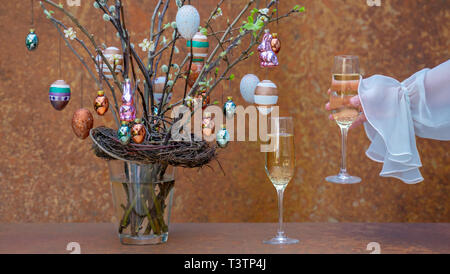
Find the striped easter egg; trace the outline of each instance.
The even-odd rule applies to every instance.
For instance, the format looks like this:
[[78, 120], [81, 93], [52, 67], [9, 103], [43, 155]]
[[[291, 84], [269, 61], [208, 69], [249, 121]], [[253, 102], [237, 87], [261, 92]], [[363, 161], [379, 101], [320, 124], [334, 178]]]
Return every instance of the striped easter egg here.
[[50, 102], [55, 109], [59, 111], [63, 110], [67, 105], [69, 103], [71, 96], [71, 90], [69, 85], [63, 80], [56, 80], [50, 87], [49, 92], [49, 96]]
[[[123, 69], [123, 56], [118, 48], [114, 47], [108, 47], [108, 48], [102, 51], [109, 64], [110, 64], [113, 69], [115, 68], [115, 73], [121, 73]], [[107, 65], [103, 61], [103, 60], [99, 54], [96, 59], [102, 69], [104, 77], [108, 79], [113, 79], [113, 77], [110, 70]], [[97, 73], [98, 71], [98, 67], [96, 67]]]
[[[209, 44], [207, 36], [206, 36], [199, 32], [197, 32], [193, 38], [192, 40], [192, 44], [193, 62], [204, 62], [207, 56], [208, 56]], [[191, 41], [189, 40], [186, 44], [190, 51], [191, 44]]]
[[262, 115], [267, 115], [271, 113], [273, 108], [277, 103], [278, 99], [278, 90], [276, 84], [269, 80], [264, 80], [258, 84], [256, 88], [255, 93], [254, 100], [258, 110]]
[[[163, 97], [164, 86], [166, 81], [166, 77], [162, 76], [155, 79], [154, 86], [153, 94], [154, 99], [157, 104], [160, 104]], [[170, 101], [172, 98], [172, 93], [168, 93], [170, 94], [166, 94], [167, 100], [166, 98], [166, 103], [170, 102]]]

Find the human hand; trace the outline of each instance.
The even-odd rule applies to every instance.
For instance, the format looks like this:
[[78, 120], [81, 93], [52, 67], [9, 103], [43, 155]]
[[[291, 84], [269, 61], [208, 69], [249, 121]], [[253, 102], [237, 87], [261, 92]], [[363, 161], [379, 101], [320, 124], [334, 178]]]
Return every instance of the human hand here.
[[[359, 96], [360, 95], [356, 95], [349, 100], [350, 105], [352, 105], [352, 106], [360, 109], [361, 113], [355, 121], [350, 128], [350, 129], [355, 128], [363, 124], [363, 123], [367, 121], [364, 111], [362, 108]], [[329, 101], [325, 106], [325, 109], [329, 111], [333, 111], [333, 107], [332, 109]], [[333, 115], [331, 113], [329, 116], [329, 119], [333, 121], [334, 119]], [[328, 90], [328, 95], [332, 94], [331, 93], [331, 89]]]

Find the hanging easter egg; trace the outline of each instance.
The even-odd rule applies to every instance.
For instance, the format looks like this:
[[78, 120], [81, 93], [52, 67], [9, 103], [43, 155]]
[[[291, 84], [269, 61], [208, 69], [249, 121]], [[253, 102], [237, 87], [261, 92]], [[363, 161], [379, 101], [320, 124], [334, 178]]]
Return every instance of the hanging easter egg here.
[[[192, 44], [193, 62], [201, 62], [203, 63], [208, 55], [209, 45], [208, 38], [200, 32], [197, 32], [192, 39]], [[190, 52], [191, 42], [189, 39], [186, 44]]]
[[197, 10], [194, 6], [190, 5], [183, 5], [178, 11], [176, 17], [176, 22], [178, 31], [181, 35], [181, 36], [187, 40], [193, 39], [199, 28], [200, 24], [200, 16]]
[[210, 137], [211, 135], [215, 128], [215, 124], [213, 120], [212, 119], [211, 113], [206, 112], [204, 116], [202, 122], [202, 129], [203, 135]]
[[94, 101], [94, 108], [98, 115], [102, 116], [108, 111], [109, 107], [109, 102], [106, 96], [105, 95], [103, 90], [99, 90], [101, 91], [98, 91], [97, 96]]
[[[153, 91], [153, 95], [154, 99], [157, 104], [160, 104], [163, 98], [164, 92], [163, 94], [164, 88], [164, 86], [166, 81], [166, 77], [162, 76], [155, 79], [154, 84]], [[169, 103], [172, 98], [173, 94], [171, 93], [167, 93], [165, 94], [166, 98], [165, 103]]]
[[118, 131], [117, 134], [119, 141], [122, 145], [127, 145], [130, 143], [131, 139], [131, 131], [127, 121], [123, 121], [121, 126]]
[[240, 83], [240, 91], [243, 98], [246, 102], [253, 104], [254, 102], [254, 98], [255, 90], [257, 86], [260, 81], [258, 77], [256, 75], [252, 74], [246, 74], [242, 79]]
[[[121, 52], [118, 48], [114, 47], [108, 47], [108, 48], [102, 51], [104, 55], [111, 67], [115, 72], [115, 73], [119, 73], [122, 72], [123, 66], [123, 56]], [[97, 55], [96, 60], [98, 64], [96, 67], [97, 72], [99, 72], [99, 66], [102, 70], [103, 74], [105, 78], [109, 79], [113, 79], [113, 76], [110, 69], [109, 70], [108, 65], [103, 62], [103, 60], [100, 55]]]
[[49, 98], [52, 105], [56, 110], [60, 111], [64, 109], [66, 107], [70, 100], [71, 96], [71, 90], [69, 85], [63, 80], [57, 80], [50, 86], [49, 93]]
[[29, 33], [26, 38], [26, 46], [29, 51], [33, 51], [34, 50], [38, 47], [39, 41], [37, 34], [36, 34], [34, 29], [31, 29]]
[[275, 67], [279, 65], [278, 59], [275, 53], [272, 49], [272, 47], [271, 43], [273, 38], [271, 34], [270, 34], [267, 29], [266, 32], [263, 37], [261, 44], [257, 48], [260, 53], [259, 55], [260, 61], [260, 66], [264, 68], [266, 68]]
[[279, 34], [275, 33], [272, 36], [271, 45], [272, 51], [276, 54], [278, 54], [280, 52], [281, 48], [281, 43], [278, 37], [278, 35]]
[[204, 65], [202, 62], [193, 62], [190, 69], [190, 72], [188, 80], [188, 84], [192, 89], [192, 87], [195, 83], [197, 80]]
[[131, 122], [135, 120], [136, 118], [136, 110], [134, 106], [134, 102], [133, 97], [134, 95], [131, 86], [131, 81], [128, 79], [126, 79], [123, 85], [122, 105], [119, 111], [120, 120], [123, 121], [127, 122]]
[[196, 104], [202, 104], [202, 109], [204, 110], [210, 103], [210, 97], [207, 93], [206, 91], [201, 91], [203, 92], [198, 92], [198, 93], [194, 98]]
[[133, 142], [137, 144], [140, 144], [145, 140], [146, 132], [145, 126], [143, 125], [140, 119], [136, 119], [134, 124], [131, 129], [131, 134]]
[[233, 102], [232, 97], [227, 97], [228, 100], [227, 101], [224, 105], [223, 109], [224, 113], [228, 119], [229, 119], [233, 118], [236, 112], [236, 104]]
[[268, 80], [264, 80], [257, 85], [255, 92], [254, 100], [258, 110], [262, 115], [267, 115], [271, 113], [273, 108], [277, 103], [278, 99], [278, 90], [276, 85], [272, 81]]
[[221, 129], [217, 132], [216, 137], [216, 141], [219, 147], [224, 148], [227, 146], [230, 140], [230, 136], [227, 129], [225, 125], [222, 125]]
[[74, 114], [72, 120], [72, 128], [74, 133], [78, 138], [82, 139], [86, 139], [89, 135], [90, 130], [93, 128], [94, 123], [94, 119], [90, 111], [87, 109], [82, 108], [82, 109], [77, 110]]

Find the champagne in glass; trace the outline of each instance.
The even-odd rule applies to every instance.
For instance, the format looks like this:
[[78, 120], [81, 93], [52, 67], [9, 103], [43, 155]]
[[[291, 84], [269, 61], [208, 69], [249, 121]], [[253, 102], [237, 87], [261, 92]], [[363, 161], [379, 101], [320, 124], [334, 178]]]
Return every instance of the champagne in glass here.
[[269, 134], [271, 145], [270, 143], [271, 149], [266, 154], [266, 159], [265, 168], [268, 176], [277, 191], [278, 197], [279, 219], [278, 234], [273, 238], [263, 242], [267, 244], [294, 244], [299, 242], [295, 239], [287, 238], [284, 232], [283, 225], [283, 197], [284, 191], [290, 180], [294, 177], [295, 163], [294, 138], [293, 121], [292, 117], [273, 117], [271, 123], [271, 133]]
[[360, 110], [350, 104], [350, 99], [353, 97], [358, 95], [358, 88], [360, 80], [359, 58], [356, 56], [346, 56], [336, 56], [333, 71], [330, 98], [330, 107], [333, 111], [332, 114], [341, 131], [342, 154], [341, 169], [339, 174], [335, 176], [330, 176], [325, 179], [329, 182], [343, 184], [354, 184], [362, 181], [359, 177], [352, 176], [347, 173], [346, 154], [347, 135], [350, 127], [360, 114]]

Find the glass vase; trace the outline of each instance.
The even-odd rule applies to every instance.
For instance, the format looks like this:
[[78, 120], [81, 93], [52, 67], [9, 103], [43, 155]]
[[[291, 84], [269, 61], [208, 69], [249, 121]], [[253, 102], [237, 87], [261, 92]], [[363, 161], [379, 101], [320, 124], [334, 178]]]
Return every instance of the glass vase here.
[[168, 238], [171, 211], [175, 179], [175, 168], [169, 165], [157, 164], [143, 165], [116, 160], [108, 162], [116, 220], [119, 237], [122, 244], [139, 245], [146, 245], [159, 244], [167, 242]]

